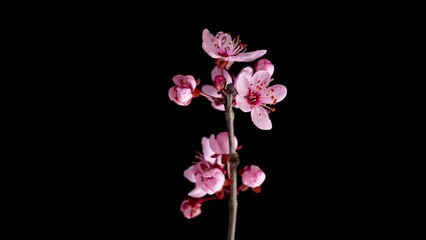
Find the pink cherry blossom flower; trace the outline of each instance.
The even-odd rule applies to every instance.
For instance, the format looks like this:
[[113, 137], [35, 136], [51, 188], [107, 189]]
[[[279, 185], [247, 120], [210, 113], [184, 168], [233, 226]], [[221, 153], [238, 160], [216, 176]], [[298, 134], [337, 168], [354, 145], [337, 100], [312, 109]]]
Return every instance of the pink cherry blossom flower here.
[[225, 180], [225, 176], [222, 170], [221, 170], [217, 168], [213, 168], [205, 172], [196, 175], [196, 187], [200, 188], [202, 191], [210, 195], [211, 195], [221, 190], [224, 184]]
[[212, 165], [206, 161], [199, 161], [185, 170], [184, 173], [185, 178], [194, 183], [195, 183], [195, 188], [187, 194], [190, 196], [196, 198], [201, 198], [207, 194], [211, 195], [216, 192], [221, 190], [224, 184], [225, 180], [224, 170], [218, 167]]
[[268, 51], [265, 50], [259, 50], [251, 52], [246, 52], [247, 45], [241, 43], [239, 37], [233, 39], [230, 34], [220, 31], [215, 36], [210, 33], [208, 29], [204, 29], [202, 35], [202, 47], [207, 54], [211, 57], [217, 60], [217, 64], [223, 68], [229, 69], [233, 62], [249, 62], [253, 61], [262, 56]]
[[255, 71], [256, 72], [260, 70], [265, 70], [269, 72], [271, 76], [273, 75], [274, 71], [274, 65], [267, 59], [261, 59], [256, 62], [254, 67]]
[[271, 74], [266, 70], [259, 70], [254, 73], [248, 69], [244, 69], [237, 77], [235, 83], [238, 94], [236, 96], [236, 103], [243, 112], [251, 112], [251, 118], [253, 122], [259, 129], [266, 130], [270, 130], [272, 127], [272, 123], [269, 117], [269, 113], [276, 110], [268, 105], [274, 105], [284, 99], [287, 93], [287, 89], [285, 86], [278, 84], [268, 87], [271, 80]]
[[209, 162], [205, 161], [200, 161], [196, 163], [195, 163], [189, 167], [184, 171], [184, 177], [188, 179], [191, 182], [195, 183], [196, 181], [196, 176], [197, 174], [201, 174], [205, 171], [207, 171], [210, 169], [211, 165]]
[[253, 165], [249, 166], [245, 166], [243, 170], [242, 177], [242, 182], [243, 184], [252, 188], [255, 188], [260, 186], [264, 181], [266, 176], [264, 172], [257, 166], [256, 165]]
[[202, 211], [201, 210], [202, 203], [198, 200], [200, 199], [187, 198], [186, 200], [185, 198], [181, 204], [180, 209], [185, 217], [188, 219], [191, 219], [196, 217], [200, 215]]
[[181, 74], [174, 76], [172, 80], [175, 84], [175, 86], [171, 87], [169, 90], [168, 94], [170, 99], [179, 105], [183, 106], [187, 106], [191, 102], [192, 98], [200, 96], [199, 95], [200, 91], [196, 87], [197, 83], [193, 76], [189, 75], [179, 75]]

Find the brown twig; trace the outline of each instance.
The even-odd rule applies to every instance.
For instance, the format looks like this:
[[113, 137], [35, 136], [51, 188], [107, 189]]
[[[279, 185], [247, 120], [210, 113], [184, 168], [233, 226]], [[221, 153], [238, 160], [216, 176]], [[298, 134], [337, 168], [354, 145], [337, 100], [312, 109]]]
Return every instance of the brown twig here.
[[237, 211], [238, 204], [237, 197], [237, 168], [240, 160], [238, 154], [235, 149], [234, 134], [234, 118], [235, 118], [233, 110], [233, 99], [237, 92], [233, 84], [227, 84], [226, 89], [225, 115], [226, 116], [228, 133], [229, 145], [229, 170], [230, 171], [229, 176], [232, 181], [232, 185], [230, 187], [230, 192], [228, 205], [229, 209], [228, 240], [234, 240], [236, 231]]

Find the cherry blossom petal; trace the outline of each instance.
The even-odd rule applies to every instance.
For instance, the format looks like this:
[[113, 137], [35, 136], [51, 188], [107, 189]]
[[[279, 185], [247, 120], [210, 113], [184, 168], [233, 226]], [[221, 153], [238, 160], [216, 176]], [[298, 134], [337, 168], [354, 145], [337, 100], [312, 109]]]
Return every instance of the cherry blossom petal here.
[[211, 195], [220, 190], [221, 190], [225, 181], [225, 176], [223, 172], [219, 169], [218, 168], [214, 168], [202, 174], [198, 174], [196, 177], [196, 186], [200, 188], [204, 192], [210, 195]]
[[262, 102], [266, 104], [274, 104], [274, 103], [282, 101], [286, 96], [287, 94], [287, 89], [285, 86], [278, 84], [272, 86], [267, 88], [267, 91], [263, 92], [262, 93]]
[[[179, 87], [175, 86], [174, 85], [171, 89], [170, 87], [168, 94], [170, 99], [173, 101], [177, 104], [182, 106], [186, 106], [189, 105], [192, 100], [192, 97], [188, 100], [186, 101], [182, 101], [179, 99], [187, 99], [188, 96], [184, 97], [178, 94], [182, 94], [184, 92], [178, 91]], [[191, 95], [192, 96], [192, 92]]]
[[213, 134], [211, 134], [209, 138], [210, 146], [215, 153], [219, 154], [218, 151], [219, 150], [220, 152], [220, 148], [215, 138], [215, 135]]
[[237, 96], [236, 94], [235, 101], [236, 99], [236, 104], [238, 107], [239, 108], [244, 112], [250, 112], [251, 110], [251, 106], [245, 97], [246, 96], [243, 96], [239, 94]]
[[271, 80], [270, 79], [271, 76], [269, 72], [265, 70], [260, 70], [256, 72], [255, 72], [252, 77], [250, 83], [250, 84], [254, 84], [252, 86], [253, 89], [255, 85], [261, 86], [262, 88], [268, 86]]
[[202, 92], [213, 97], [217, 97], [218, 98], [222, 97], [218, 92], [218, 90], [212, 85], [203, 85], [201, 88]]
[[206, 192], [201, 189], [200, 187], [196, 186], [193, 190], [188, 193], [188, 197], [189, 196], [196, 198], [200, 198], [206, 195]]
[[[217, 153], [224, 154], [229, 154], [229, 139], [228, 132], [222, 132], [218, 134], [216, 138], [216, 142], [217, 142], [221, 152], [217, 151]], [[238, 146], [238, 142], [236, 137], [234, 135], [234, 142], [235, 148]]]
[[179, 102], [187, 102], [192, 99], [193, 96], [192, 93], [191, 89], [187, 88], [183, 88], [177, 87], [176, 89], [175, 87], [176, 93], [176, 97]]
[[[238, 82], [242, 75], [244, 75], [246, 76], [241, 79], [243, 79], [247, 78], [248, 75], [251, 79], [251, 77], [253, 74], [253, 69], [250, 67], [246, 67], [244, 68], [239, 72], [237, 76], [234, 80], [234, 87], [235, 85], [236, 89], [239, 84]], [[238, 89], [237, 90], [238, 92]]]
[[266, 55], [267, 50], [256, 50], [258, 51], [246, 52], [238, 53], [237, 55], [228, 57], [227, 56], [226, 60], [236, 62], [250, 62], [255, 60], [260, 57], [262, 57], [265, 53]]
[[[213, 151], [218, 154], [225, 154], [223, 153], [229, 154], [229, 151], [227, 153], [222, 147], [226, 144], [222, 143], [219, 143], [218, 141], [213, 134], [210, 137], [210, 145]], [[227, 141], [226, 139], [225, 141]], [[229, 149], [229, 147], [227, 148]]]
[[170, 88], [168, 92], [168, 97], [169, 95], [170, 100], [175, 101], [176, 101], [176, 96], [177, 94], [175, 88], [176, 90], [177, 86], [174, 86]]
[[257, 106], [253, 108], [251, 112], [251, 117], [252, 121], [259, 129], [266, 130], [270, 130], [272, 127], [272, 123], [266, 110], [261, 106]]
[[[201, 88], [202, 92], [213, 97], [221, 98], [222, 97], [218, 92], [218, 91], [214, 86], [210, 85], [203, 85]], [[218, 110], [223, 111], [225, 110], [225, 106], [222, 104], [218, 105], [213, 101], [209, 97], [209, 99], [211, 102], [212, 107]]]
[[250, 88], [250, 83], [252, 76], [252, 68], [248, 67], [246, 68], [245, 68], [240, 72], [236, 78], [235, 82], [235, 86], [238, 93], [238, 95], [240, 95], [244, 96], [248, 95]]
[[[210, 157], [216, 153], [211, 149], [210, 145], [210, 141], [209, 138], [205, 137], [202, 138], [202, 143], [203, 155], [204, 159], [212, 164], [215, 164], [217, 159], [215, 158]], [[195, 176], [194, 178], [194, 183], [195, 181]]]
[[194, 183], [195, 183], [196, 177], [195, 179], [195, 174], [199, 172], [198, 171], [195, 165], [193, 165], [189, 167], [184, 171], [184, 177], [190, 181]]
[[193, 91], [194, 90], [196, 86], [196, 82], [193, 76], [189, 75], [187, 75], [185, 76], [180, 74], [175, 76], [172, 79], [176, 86], [181, 87], [185, 87], [189, 88]]
[[223, 154], [229, 154], [229, 147], [228, 132], [222, 132], [218, 134], [217, 133], [216, 141], [218, 148], [216, 149], [215, 150], [216, 153]]
[[222, 57], [218, 54], [217, 50], [213, 44], [212, 39], [215, 40], [215, 36], [210, 33], [208, 29], [204, 29], [202, 35], [202, 47], [205, 52], [211, 57], [215, 59], [220, 58]]

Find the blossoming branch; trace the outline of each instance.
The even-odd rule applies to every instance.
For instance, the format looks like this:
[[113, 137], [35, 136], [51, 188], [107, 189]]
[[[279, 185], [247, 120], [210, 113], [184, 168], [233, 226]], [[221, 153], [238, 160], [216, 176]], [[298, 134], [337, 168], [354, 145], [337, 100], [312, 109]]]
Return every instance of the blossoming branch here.
[[[203, 137], [201, 141], [202, 151], [195, 154], [196, 161], [183, 172], [184, 177], [195, 185], [180, 205], [180, 209], [186, 218], [191, 219], [200, 215], [202, 206], [205, 202], [213, 200], [220, 200], [228, 198], [229, 206], [228, 240], [234, 240], [235, 236], [237, 213], [237, 193], [245, 191], [250, 188], [256, 193], [260, 193], [262, 184], [267, 176], [257, 165], [249, 165], [239, 168], [240, 159], [237, 151], [241, 149], [242, 145], [238, 145], [238, 141], [234, 133], [234, 108], [250, 114], [251, 120], [256, 127], [262, 130], [272, 130], [272, 122], [268, 115], [275, 111], [275, 105], [286, 97], [287, 89], [284, 85], [278, 84], [270, 85], [274, 80], [273, 76], [275, 67], [267, 58], [260, 58], [267, 54], [267, 50], [247, 51], [247, 45], [242, 43], [239, 37], [232, 38], [230, 34], [221, 31], [214, 35], [206, 28], [202, 33], [202, 49], [213, 59], [215, 64], [210, 73], [210, 83], [199, 87], [202, 81], [189, 74], [176, 74], [172, 79], [175, 85], [169, 89], [168, 94], [170, 100], [181, 106], [188, 106], [194, 98], [203, 97], [207, 99], [215, 110], [224, 111], [227, 122], [227, 130], [208, 137]], [[254, 62], [253, 66], [246, 66], [237, 73], [230, 73], [230, 69], [234, 62]], [[239, 176], [242, 181], [237, 181]]]

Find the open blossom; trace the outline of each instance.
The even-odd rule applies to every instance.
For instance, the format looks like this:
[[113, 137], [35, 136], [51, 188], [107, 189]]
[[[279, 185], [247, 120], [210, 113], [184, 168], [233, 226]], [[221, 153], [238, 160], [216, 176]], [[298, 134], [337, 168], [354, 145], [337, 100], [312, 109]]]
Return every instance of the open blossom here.
[[193, 97], [197, 97], [199, 95], [199, 91], [196, 87], [197, 83], [193, 76], [189, 75], [179, 75], [181, 74], [174, 76], [172, 79], [175, 84], [175, 86], [171, 87], [169, 90], [168, 94], [170, 99], [179, 105], [183, 106], [187, 106], [191, 101]]
[[251, 112], [251, 118], [253, 122], [259, 129], [266, 130], [270, 130], [272, 127], [272, 123], [269, 117], [269, 113], [276, 110], [268, 105], [274, 105], [284, 99], [287, 93], [287, 89], [285, 86], [278, 84], [271, 86], [268, 84], [272, 81], [270, 72], [271, 68], [267, 70], [259, 70], [254, 72], [250, 67], [246, 67], [238, 75], [235, 81], [236, 88], [238, 93], [236, 96], [236, 103], [243, 112]]
[[181, 204], [180, 209], [185, 217], [189, 219], [191, 219], [201, 214], [201, 206], [202, 206], [201, 202], [197, 199], [187, 198], [186, 200], [185, 198]]
[[202, 35], [202, 47], [207, 54], [211, 57], [217, 60], [219, 66], [223, 66], [227, 69], [229, 69], [233, 62], [249, 62], [253, 61], [262, 56], [268, 51], [265, 50], [259, 50], [250, 52], [246, 52], [247, 45], [241, 43], [239, 36], [233, 39], [230, 34], [219, 31], [215, 36], [210, 33], [208, 29], [204, 29]]
[[256, 165], [253, 165], [249, 166], [245, 166], [243, 170], [242, 177], [242, 182], [243, 184], [252, 188], [255, 188], [260, 186], [264, 181], [266, 176], [264, 172], [257, 166]]

